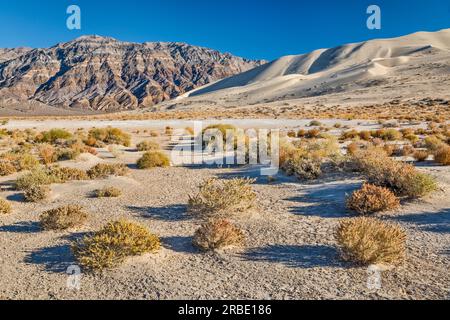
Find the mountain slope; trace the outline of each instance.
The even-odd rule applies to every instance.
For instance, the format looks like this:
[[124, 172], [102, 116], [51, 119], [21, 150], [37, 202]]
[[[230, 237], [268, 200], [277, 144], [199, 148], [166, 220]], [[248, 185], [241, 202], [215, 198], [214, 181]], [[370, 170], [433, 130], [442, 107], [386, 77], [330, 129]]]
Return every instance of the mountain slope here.
[[95, 36], [85, 36], [67, 43], [63, 43], [47, 49], [21, 50], [1, 49], [0, 54], [0, 101], [11, 103], [16, 102], [42, 103], [51, 106], [70, 108], [109, 111], [148, 107], [214, 81], [249, 70], [264, 63], [263, 61], [253, 61], [212, 50], [181, 43], [135, 43], [121, 42], [114, 39]]
[[[259, 103], [293, 99], [301, 99], [313, 97], [325, 97], [332, 94], [361, 93], [366, 89], [368, 94], [373, 87], [386, 88], [380, 96], [395, 97], [397, 93], [405, 93], [406, 96], [421, 92], [426, 95], [450, 93], [447, 86], [450, 80], [450, 29], [435, 32], [421, 32], [397, 38], [366, 41], [361, 43], [349, 44], [330, 49], [320, 49], [307, 54], [292, 56], [286, 56], [238, 75], [202, 87], [184, 95], [191, 104], [195, 104], [196, 99], [215, 101], [222, 99], [224, 105], [254, 105]], [[409, 88], [409, 92], [395, 92], [399, 88]]]

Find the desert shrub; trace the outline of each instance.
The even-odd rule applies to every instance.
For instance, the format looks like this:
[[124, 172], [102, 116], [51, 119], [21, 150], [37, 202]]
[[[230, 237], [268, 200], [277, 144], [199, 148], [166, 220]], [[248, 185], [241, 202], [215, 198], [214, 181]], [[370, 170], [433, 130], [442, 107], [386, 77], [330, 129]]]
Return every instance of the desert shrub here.
[[307, 131], [304, 129], [299, 129], [297, 133], [297, 136], [298, 138], [302, 138], [306, 136]]
[[316, 120], [312, 120], [309, 124], [310, 127], [318, 126], [316, 127], [322, 126], [322, 123], [320, 121]]
[[158, 137], [160, 135], [158, 131], [154, 130], [150, 131], [150, 136], [153, 137]]
[[18, 168], [20, 171], [25, 170], [30, 170], [38, 166], [39, 166], [39, 162], [33, 155], [29, 154], [22, 154], [24, 155], [20, 155], [18, 159]]
[[171, 136], [172, 134], [173, 136], [174, 130], [172, 127], [168, 126], [165, 128], [165, 135]]
[[121, 196], [122, 192], [120, 189], [113, 187], [105, 187], [103, 188], [95, 191], [95, 193], [96, 197], [101, 198], [112, 198]]
[[371, 132], [369, 131], [362, 131], [358, 133], [360, 134], [359, 135], [360, 139], [367, 141], [371, 140], [372, 136]]
[[312, 139], [318, 138], [319, 137], [321, 132], [320, 131], [319, 129], [311, 129], [307, 131], [305, 135], [305, 138]]
[[0, 176], [8, 176], [18, 171], [11, 161], [7, 160], [0, 160]]
[[6, 215], [4, 214], [10, 214], [12, 211], [12, 207], [10, 203], [6, 200], [2, 198], [0, 198], [0, 214]]
[[71, 181], [76, 181], [89, 180], [89, 177], [86, 171], [79, 169], [75, 168], [61, 167], [56, 166], [48, 169], [48, 174], [54, 177], [58, 180], [62, 182]]
[[42, 134], [37, 136], [36, 138], [37, 142], [44, 143], [49, 143], [53, 144], [58, 140], [66, 140], [71, 138], [72, 134], [69, 132], [63, 129], [52, 129], [49, 131], [43, 132]]
[[408, 156], [412, 154], [414, 154], [415, 150], [411, 145], [404, 145], [401, 154], [403, 156]]
[[45, 169], [41, 167], [37, 167], [30, 172], [23, 175], [18, 178], [15, 183], [18, 190], [26, 190], [33, 186], [38, 185], [49, 185], [53, 183], [58, 183], [62, 181], [56, 177], [52, 175]]
[[46, 211], [40, 215], [40, 223], [44, 230], [65, 230], [73, 228], [78, 227], [84, 224], [88, 217], [88, 214], [84, 211], [83, 207], [76, 205], [69, 205]]
[[159, 144], [157, 142], [153, 141], [143, 141], [136, 145], [138, 151], [153, 151], [160, 150], [161, 148]]
[[383, 150], [379, 148], [370, 148], [363, 151], [359, 151], [354, 157], [355, 165], [366, 177], [369, 183], [388, 188], [398, 195], [410, 198], [419, 198], [435, 190], [437, 186], [434, 178], [426, 174], [419, 172], [414, 166], [389, 158]]
[[58, 158], [55, 148], [52, 145], [48, 144], [42, 144], [39, 148], [38, 152], [41, 159], [44, 164], [50, 164], [55, 162], [59, 159]]
[[400, 206], [400, 202], [393, 192], [386, 188], [382, 187], [375, 186], [370, 184], [364, 184], [362, 188], [356, 191], [349, 197], [347, 199], [346, 203], [348, 208], [362, 215], [365, 215], [382, 211], [395, 209]]
[[235, 141], [235, 146], [237, 143], [237, 136], [236, 132], [237, 128], [232, 125], [224, 124], [212, 124], [214, 125], [210, 125], [203, 129], [202, 134], [203, 140], [203, 146], [204, 148], [213, 143], [215, 138], [216, 132], [214, 131], [219, 131], [222, 136], [224, 146], [225, 145], [227, 138], [227, 134], [231, 134], [233, 137]]
[[170, 160], [167, 155], [163, 152], [159, 151], [152, 151], [145, 153], [137, 162], [137, 167], [140, 169], [148, 169], [158, 167], [166, 167], [170, 166]]
[[111, 164], [101, 163], [96, 165], [92, 168], [87, 171], [88, 176], [92, 179], [105, 178], [109, 176], [122, 176], [126, 175], [129, 171], [129, 170], [126, 165], [122, 164]]
[[123, 220], [109, 223], [100, 230], [87, 236], [80, 241], [76, 242], [72, 245], [72, 250], [76, 258], [80, 265], [89, 270], [100, 270], [114, 267], [125, 261], [127, 257], [136, 256], [157, 251], [160, 247], [160, 239], [149, 231], [146, 227], [136, 223]]
[[342, 133], [340, 139], [343, 140], [350, 140], [354, 139], [359, 138], [359, 132], [357, 130], [351, 129], [353, 130], [346, 131]]
[[415, 152], [414, 150], [413, 157], [414, 159], [419, 162], [422, 162], [427, 160], [429, 156], [429, 152], [426, 150], [416, 150]]
[[293, 138], [297, 137], [297, 133], [293, 130], [291, 130], [287, 132], [287, 136], [291, 138]]
[[425, 146], [429, 151], [433, 153], [443, 146], [444, 144], [444, 142], [437, 137], [435, 136], [429, 136], [424, 139]]
[[201, 250], [206, 251], [220, 249], [232, 246], [242, 246], [245, 242], [245, 237], [243, 232], [237, 227], [228, 221], [221, 219], [216, 220], [211, 220], [204, 223], [195, 233], [193, 240], [193, 244]]
[[74, 160], [77, 159], [80, 154], [80, 152], [71, 148], [62, 148], [57, 151], [57, 156], [56, 156], [58, 161]]
[[381, 264], [392, 265], [396, 265], [402, 262], [405, 256], [406, 238], [406, 233], [399, 226], [392, 224], [388, 224], [373, 218], [359, 217], [358, 218], [348, 219], [341, 221], [336, 233], [336, 239], [339, 245], [343, 259], [363, 265]]
[[37, 202], [45, 200], [49, 198], [51, 190], [49, 186], [47, 185], [32, 185], [30, 186], [24, 190], [24, 196], [26, 201], [33, 202]]
[[321, 165], [321, 160], [310, 157], [306, 157], [301, 154], [296, 154], [285, 161], [281, 168], [289, 176], [293, 175], [300, 179], [304, 179], [309, 180], [316, 179], [322, 174]]
[[438, 148], [434, 154], [436, 162], [446, 166], [450, 165], [450, 147], [448, 146], [440, 146], [442, 147]]
[[408, 134], [404, 135], [404, 138], [408, 140], [412, 143], [415, 143], [419, 141], [419, 137], [417, 135], [413, 134]]
[[[108, 127], [110, 128], [101, 128], [91, 129], [88, 134], [88, 139], [91, 138], [95, 139], [97, 142], [100, 141], [107, 144], [116, 144], [125, 146], [129, 147], [131, 143], [131, 136], [120, 129], [114, 128]], [[94, 144], [90, 146], [95, 146]]]
[[188, 211], [192, 214], [202, 217], [231, 215], [237, 213], [242, 213], [254, 206], [256, 195], [251, 185], [256, 181], [252, 179], [237, 178], [229, 180], [220, 180], [215, 178], [211, 178], [204, 181], [199, 187], [198, 193], [193, 196], [189, 196]]
[[379, 137], [385, 141], [395, 141], [400, 140], [404, 137], [403, 136], [398, 130], [392, 129], [388, 129], [382, 131]]
[[194, 129], [191, 127], [186, 127], [185, 130], [185, 132], [189, 135], [193, 136], [194, 134]]

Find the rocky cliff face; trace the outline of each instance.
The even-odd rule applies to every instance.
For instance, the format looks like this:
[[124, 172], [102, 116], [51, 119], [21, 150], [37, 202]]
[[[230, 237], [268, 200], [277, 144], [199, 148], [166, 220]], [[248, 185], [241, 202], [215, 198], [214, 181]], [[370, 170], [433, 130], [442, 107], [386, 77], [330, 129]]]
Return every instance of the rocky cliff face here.
[[109, 111], [132, 109], [152, 106], [160, 102], [173, 98], [202, 85], [249, 70], [264, 63], [264, 61], [252, 61], [209, 49], [197, 47], [182, 43], [145, 43], [141, 44], [121, 42], [114, 39], [95, 36], [86, 36], [67, 43], [62, 43], [47, 49], [0, 49], [0, 100], [22, 102], [39, 102], [50, 106]]

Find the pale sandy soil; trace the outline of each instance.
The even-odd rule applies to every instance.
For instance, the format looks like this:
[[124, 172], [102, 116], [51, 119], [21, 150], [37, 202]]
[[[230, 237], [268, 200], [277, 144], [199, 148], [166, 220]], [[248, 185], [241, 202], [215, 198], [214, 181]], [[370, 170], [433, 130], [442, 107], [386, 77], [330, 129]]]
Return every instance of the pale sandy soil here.
[[[6, 189], [0, 195], [13, 202], [14, 213], [0, 217], [0, 298], [11, 299], [259, 299], [448, 299], [450, 290], [450, 169], [426, 163], [421, 169], [436, 176], [442, 189], [424, 200], [407, 203], [398, 211], [384, 214], [382, 218], [400, 223], [408, 232], [408, 258], [403, 266], [382, 272], [382, 289], [373, 291], [367, 288], [367, 270], [341, 261], [337, 254], [334, 232], [339, 219], [353, 215], [344, 206], [344, 196], [362, 184], [359, 176], [343, 174], [328, 174], [319, 180], [306, 183], [279, 175], [277, 182], [268, 185], [266, 178], [260, 176], [255, 186], [258, 196], [258, 207], [250, 214], [235, 221], [246, 231], [247, 247], [239, 251], [206, 254], [198, 252], [191, 244], [193, 234], [200, 223], [185, 213], [188, 195], [193, 193], [200, 182], [206, 177], [256, 176], [255, 168], [210, 168], [176, 167], [143, 171], [135, 169], [134, 164], [141, 154], [131, 148], [124, 151], [120, 159], [111, 159], [108, 152], [102, 150], [98, 157], [86, 156], [78, 161], [64, 164], [87, 169], [98, 161], [118, 161], [130, 164], [131, 172], [129, 176], [112, 178], [105, 180], [76, 182], [52, 186], [52, 201], [45, 204], [23, 203], [20, 193], [6, 188], [14, 176], [3, 178], [1, 182]], [[99, 274], [82, 274], [80, 291], [67, 289], [67, 267], [75, 263], [70, 251], [70, 240], [81, 237], [85, 232], [98, 229], [109, 221], [120, 218], [132, 219], [145, 225], [162, 238], [163, 248], [159, 253], [131, 259], [119, 268]], [[47, 209], [70, 203], [82, 204], [92, 215], [86, 227], [70, 232], [46, 232], [41, 230], [38, 223], [38, 215]], [[120, 187], [125, 193], [118, 199], [97, 199], [91, 197], [92, 191], [105, 185]]]

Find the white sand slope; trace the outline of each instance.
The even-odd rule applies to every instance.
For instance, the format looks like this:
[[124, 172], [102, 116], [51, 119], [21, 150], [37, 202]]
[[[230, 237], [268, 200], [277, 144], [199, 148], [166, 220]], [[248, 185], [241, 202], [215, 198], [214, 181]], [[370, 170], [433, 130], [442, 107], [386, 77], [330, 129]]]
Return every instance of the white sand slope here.
[[[226, 104], [228, 102], [234, 105], [255, 104], [272, 101], [322, 96], [330, 94], [346, 93], [363, 88], [369, 88], [375, 85], [383, 84], [390, 88], [398, 81], [399, 86], [392, 93], [393, 97], [398, 94], [408, 96], [418, 93], [415, 86], [422, 85], [423, 94], [430, 93], [443, 95], [448, 89], [447, 85], [450, 80], [450, 28], [436, 32], [420, 32], [398, 38], [374, 40], [358, 43], [344, 45], [330, 49], [322, 49], [300, 55], [286, 56], [267, 64], [238, 75], [205, 86], [190, 92], [179, 98], [176, 102], [188, 100], [190, 105], [199, 102], [212, 101]], [[430, 85], [434, 78], [436, 84]], [[374, 85], [373, 80], [378, 80]], [[441, 76], [435, 79], [435, 75]], [[404, 85], [411, 83], [415, 85]]]

